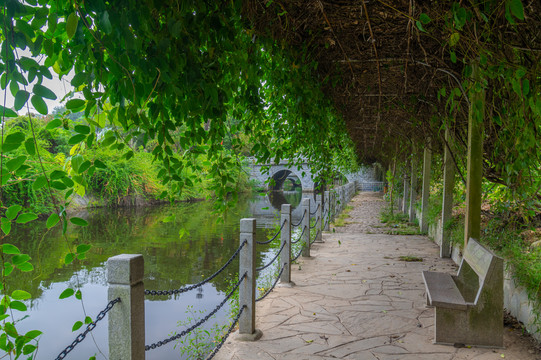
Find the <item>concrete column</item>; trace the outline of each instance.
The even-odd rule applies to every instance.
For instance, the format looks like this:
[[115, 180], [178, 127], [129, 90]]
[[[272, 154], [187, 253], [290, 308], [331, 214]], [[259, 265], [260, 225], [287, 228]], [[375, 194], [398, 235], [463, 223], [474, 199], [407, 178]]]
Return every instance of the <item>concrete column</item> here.
[[[465, 222], [464, 249], [469, 239], [470, 238], [480, 239], [480, 220], [482, 193], [483, 161], [483, 129], [485, 98], [484, 90], [477, 92], [473, 85], [470, 95], [470, 108], [468, 120], [468, 148], [467, 171], [466, 213]], [[472, 65], [472, 77], [477, 83], [479, 80], [479, 74], [478, 65], [475, 61]]]
[[416, 147], [413, 144], [413, 150], [411, 163], [412, 167], [411, 168], [411, 173], [410, 184], [411, 182], [410, 191], [409, 214], [409, 221], [414, 222], [416, 216], [415, 211], [416, 190], [417, 184], [417, 163], [418, 163]]
[[424, 150], [423, 164], [422, 203], [421, 217], [420, 226], [421, 232], [425, 233], [428, 232], [428, 223], [427, 216], [429, 201], [430, 191], [431, 169], [432, 153], [430, 147], [430, 138], [427, 145]]
[[326, 205], [323, 221], [323, 230], [325, 231], [329, 231], [330, 229], [330, 224], [331, 206], [329, 191], [325, 191], [325, 207]]
[[302, 251], [302, 257], [310, 257], [310, 217], [311, 219], [310, 212], [311, 202], [309, 198], [303, 198], [302, 201], [302, 209], [304, 216], [301, 226], [301, 231], [303, 231], [301, 243], [303, 244]]
[[316, 198], [316, 205], [317, 209], [316, 214], [316, 221], [318, 221], [316, 228], [316, 230], [319, 230], [316, 237], [315, 241], [318, 242], [323, 242], [322, 239], [322, 232], [324, 229], [324, 220], [322, 216], [323, 214], [323, 206], [322, 195], [317, 195]]
[[[453, 197], [453, 193], [455, 178], [455, 165], [453, 161], [449, 147], [444, 145], [444, 184], [442, 208], [442, 233], [440, 252], [440, 257], [451, 257], [451, 246], [449, 225], [452, 218]], [[446, 127], [445, 136], [446, 143], [450, 145], [450, 136], [449, 129]]]
[[253, 341], [259, 339], [263, 333], [255, 328], [256, 310], [255, 302], [256, 296], [256, 268], [255, 264], [256, 254], [256, 244], [255, 240], [256, 232], [256, 219], [252, 218], [240, 219], [240, 244], [246, 242], [239, 254], [239, 281], [245, 273], [247, 275], [243, 282], [239, 285], [239, 308], [245, 307], [239, 319], [239, 323], [238, 340]]
[[404, 188], [403, 192], [404, 192], [402, 207], [402, 211], [405, 215], [408, 211], [409, 197], [409, 188], [410, 184], [409, 183], [409, 179], [407, 175], [408, 169], [408, 164], [406, 161], [405, 165], [403, 178], [404, 184]]
[[281, 234], [281, 248], [284, 243], [285, 244], [280, 256], [281, 267], [284, 267], [280, 280], [281, 284], [291, 284], [291, 260], [290, 262], [291, 254], [291, 204], [283, 204], [281, 207], [281, 224], [286, 223], [282, 229]]
[[109, 338], [109, 360], [145, 360], [145, 328], [144, 287], [143, 283], [144, 271], [144, 261], [142, 255], [122, 254], [107, 259], [108, 286], [108, 301], [118, 298], [122, 299], [108, 312]]

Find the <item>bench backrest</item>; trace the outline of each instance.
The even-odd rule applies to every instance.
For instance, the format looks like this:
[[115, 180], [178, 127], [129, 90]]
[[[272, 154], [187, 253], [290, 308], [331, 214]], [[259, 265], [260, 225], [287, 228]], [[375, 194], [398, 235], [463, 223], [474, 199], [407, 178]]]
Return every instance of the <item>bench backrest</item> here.
[[[463, 253], [463, 257], [458, 274], [457, 281], [457, 286], [459, 286], [464, 298], [468, 302], [477, 303], [481, 291], [486, 282], [490, 282], [491, 278], [498, 279], [503, 276], [503, 259], [481, 245], [474, 239], [470, 238], [466, 247]], [[501, 272], [502, 274], [495, 274], [492, 276], [494, 272]]]

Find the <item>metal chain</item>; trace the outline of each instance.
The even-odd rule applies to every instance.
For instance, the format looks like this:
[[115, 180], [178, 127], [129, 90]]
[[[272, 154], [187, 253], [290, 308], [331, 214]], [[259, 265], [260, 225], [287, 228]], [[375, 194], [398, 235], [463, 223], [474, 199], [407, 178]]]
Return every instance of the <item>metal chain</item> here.
[[298, 223], [296, 224], [292, 223], [293, 228], [294, 227], [298, 227], [301, 224], [303, 220], [306, 215], [306, 212], [308, 211], [305, 210], [302, 217]]
[[303, 227], [303, 230], [301, 234], [297, 240], [293, 241], [291, 241], [291, 244], [295, 244], [299, 242], [302, 238], [302, 237], [306, 230], [306, 227]]
[[277, 237], [281, 232], [283, 228], [284, 227], [287, 220], [285, 220], [282, 224], [279, 230], [270, 240], [264, 241], [256, 241], [257, 244], [263, 245], [268, 244], [275, 240]]
[[296, 256], [292, 259], [291, 258], [291, 262], [293, 262], [297, 260], [300, 256], [302, 254], [303, 248], [301, 248]]
[[317, 218], [313, 226], [310, 226], [310, 229], [312, 229], [316, 227], [320, 219], [318, 218]]
[[265, 269], [271, 265], [278, 257], [282, 251], [285, 246], [286, 242], [283, 242], [279, 250], [275, 255], [274, 257], [270, 262], [265, 265], [261, 267], [256, 268], [256, 271], [261, 271]]
[[247, 272], [246, 271], [231, 291], [217, 307], [213, 311], [208, 314], [202, 319], [195, 324], [188, 328], [184, 330], [180, 333], [165, 339], [157, 342], [150, 345], [145, 345], [145, 352], [155, 348], [160, 347], [170, 342], [178, 339], [186, 335], [210, 319], [229, 299], [238, 288], [241, 283], [245, 280], [247, 276]]
[[186, 287], [178, 289], [168, 290], [145, 290], [145, 295], [171, 295], [178, 294], [190, 291], [199, 287], [207, 283], [212, 280], [224, 270], [234, 259], [239, 254], [241, 250], [247, 243], [246, 239], [237, 249], [227, 262], [217, 271], [213, 274], [204, 280], [196, 284]]
[[211, 354], [207, 356], [206, 360], [211, 360], [221, 348], [235, 327], [239, 320], [242, 313], [247, 306], [245, 304], [240, 310], [239, 312], [233, 321], [233, 322], [229, 328], [227, 333], [223, 336], [220, 342], [214, 349]]
[[[273, 284], [263, 295], [255, 300], [257, 302], [261, 301], [262, 300], [274, 289], [282, 274], [284, 270], [285, 266], [282, 266], [282, 267]], [[287, 265], [286, 263], [285, 265]]]
[[70, 352], [80, 343], [86, 338], [87, 334], [93, 330], [96, 326], [98, 322], [102, 320], [105, 316], [113, 307], [117, 303], [121, 301], [120, 297], [112, 300], [107, 304], [106, 308], [99, 313], [95, 321], [91, 323], [86, 327], [85, 331], [79, 334], [72, 343], [63, 350], [55, 359], [56, 360], [64, 359], [68, 354]]
[[315, 242], [317, 238], [319, 233], [320, 233], [320, 232], [319, 228], [318, 231], [317, 231], [315, 236], [313, 240], [311, 240], [310, 245], [311, 245]]
[[310, 215], [315, 215], [320, 206], [320, 203], [318, 203], [316, 209], [315, 208], [314, 212], [310, 212]]

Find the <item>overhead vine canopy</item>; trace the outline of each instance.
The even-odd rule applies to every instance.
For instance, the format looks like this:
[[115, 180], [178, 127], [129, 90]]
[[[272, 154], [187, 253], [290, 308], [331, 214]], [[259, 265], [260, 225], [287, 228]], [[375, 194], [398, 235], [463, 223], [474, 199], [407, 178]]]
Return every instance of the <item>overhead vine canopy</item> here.
[[[487, 160], [486, 175], [496, 180], [511, 183], [520, 169], [539, 164], [539, 148], [541, 125], [541, 102], [539, 90], [541, 82], [541, 2], [533, 0], [499, 0], [456, 2], [450, 1], [378, 0], [341, 1], [337, 0], [286, 0], [278, 1], [254, 0], [245, 2], [244, 12], [262, 36], [270, 36], [289, 46], [303, 48], [306, 61], [318, 63], [316, 73], [323, 85], [324, 91], [343, 115], [359, 156], [364, 162], [387, 161], [403, 149], [408, 152], [412, 143], [427, 144], [426, 138], [433, 138], [432, 146], [441, 149], [442, 129], [445, 124], [455, 130], [458, 154], [465, 152], [469, 92], [477, 91], [471, 78], [472, 63], [478, 63], [481, 69], [480, 87], [486, 89], [485, 151]], [[506, 163], [512, 163], [512, 169], [504, 169]]]

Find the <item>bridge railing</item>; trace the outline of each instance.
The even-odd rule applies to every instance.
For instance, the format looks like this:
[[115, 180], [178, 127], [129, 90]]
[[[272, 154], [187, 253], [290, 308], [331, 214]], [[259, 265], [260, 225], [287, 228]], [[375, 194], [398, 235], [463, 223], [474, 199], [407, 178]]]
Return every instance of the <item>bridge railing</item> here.
[[[172, 290], [144, 290], [144, 260], [141, 254], [123, 254], [111, 257], [107, 262], [108, 286], [108, 304], [106, 310], [102, 311], [95, 322], [89, 325], [85, 331], [77, 336], [74, 342], [61, 352], [57, 359], [64, 359], [75, 346], [84, 340], [86, 336], [106, 314], [108, 315], [109, 333], [109, 359], [114, 360], [144, 360], [146, 352], [165, 345], [189, 334], [207, 321], [229, 301], [238, 289], [238, 311], [232, 318], [231, 324], [207, 359], [214, 357], [238, 323], [237, 340], [254, 341], [261, 337], [262, 332], [256, 328], [256, 302], [263, 300], [274, 288], [278, 282], [286, 286], [292, 286], [291, 275], [291, 264], [301, 256], [309, 258], [311, 245], [317, 242], [322, 242], [322, 232], [329, 229], [329, 222], [336, 216], [355, 193], [355, 184], [351, 183], [316, 196], [315, 201], [308, 198], [302, 201], [303, 217], [299, 223], [293, 225], [291, 217], [291, 205], [287, 204], [282, 205], [279, 231], [267, 241], [256, 241], [256, 219], [250, 218], [240, 220], [240, 230], [239, 245], [227, 262], [220, 267], [216, 272], [199, 283]], [[175, 295], [192, 291], [211, 281], [229, 267], [237, 256], [239, 260], [239, 277], [232, 289], [216, 307], [193, 325], [179, 333], [149, 345], [145, 345], [145, 296]], [[280, 264], [278, 273], [271, 286], [256, 298], [258, 274], [276, 262]], [[268, 263], [256, 268], [257, 244], [268, 244], [280, 238], [280, 247]], [[292, 255], [292, 244], [301, 244], [297, 254]], [[296, 239], [291, 238], [294, 232]], [[295, 232], [291, 230], [295, 228], [299, 229]]]

